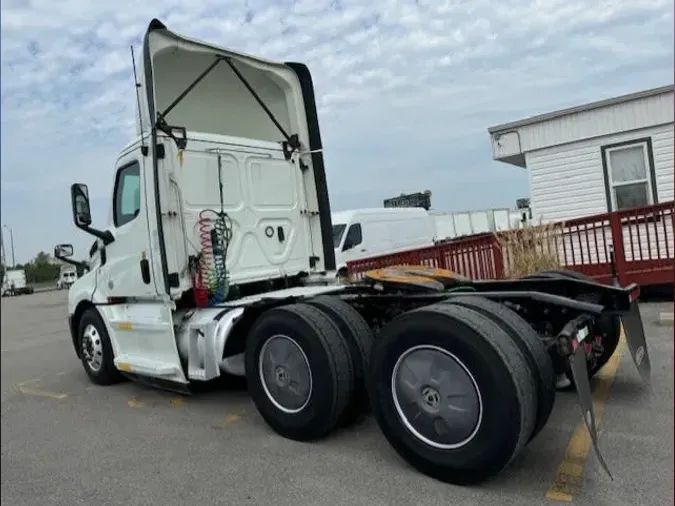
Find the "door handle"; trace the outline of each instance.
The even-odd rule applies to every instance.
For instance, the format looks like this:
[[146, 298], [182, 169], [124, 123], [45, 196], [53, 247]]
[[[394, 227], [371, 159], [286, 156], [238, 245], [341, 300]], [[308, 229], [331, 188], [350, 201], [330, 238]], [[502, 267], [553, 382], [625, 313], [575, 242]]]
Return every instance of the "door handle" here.
[[142, 279], [145, 285], [149, 284], [151, 280], [150, 275], [150, 269], [149, 262], [147, 258], [143, 257], [140, 261], [140, 267]]

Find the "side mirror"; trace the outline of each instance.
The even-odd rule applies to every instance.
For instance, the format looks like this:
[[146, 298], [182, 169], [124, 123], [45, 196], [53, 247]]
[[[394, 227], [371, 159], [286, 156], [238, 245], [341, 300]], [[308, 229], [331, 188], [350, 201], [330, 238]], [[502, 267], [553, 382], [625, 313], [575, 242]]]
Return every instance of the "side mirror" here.
[[54, 257], [61, 259], [72, 257], [74, 253], [73, 246], [70, 244], [60, 244], [54, 247]]
[[73, 218], [76, 226], [80, 228], [85, 228], [90, 226], [92, 222], [90, 209], [90, 205], [87, 185], [83, 184], [76, 184], [71, 185], [71, 195]]

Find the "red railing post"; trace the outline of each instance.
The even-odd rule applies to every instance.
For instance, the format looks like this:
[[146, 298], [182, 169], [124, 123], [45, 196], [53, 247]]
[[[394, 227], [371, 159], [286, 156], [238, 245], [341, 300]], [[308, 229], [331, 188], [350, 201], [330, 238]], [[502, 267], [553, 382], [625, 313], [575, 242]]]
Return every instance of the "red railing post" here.
[[505, 275], [504, 268], [504, 263], [503, 252], [497, 236], [493, 233], [491, 245], [491, 249], [493, 257], [495, 273], [495, 279], [503, 279]]
[[610, 226], [612, 237], [612, 243], [614, 252], [614, 256], [618, 279], [620, 286], [625, 286], [627, 277], [626, 268], [626, 262], [621, 215], [617, 212], [612, 212], [609, 217]]

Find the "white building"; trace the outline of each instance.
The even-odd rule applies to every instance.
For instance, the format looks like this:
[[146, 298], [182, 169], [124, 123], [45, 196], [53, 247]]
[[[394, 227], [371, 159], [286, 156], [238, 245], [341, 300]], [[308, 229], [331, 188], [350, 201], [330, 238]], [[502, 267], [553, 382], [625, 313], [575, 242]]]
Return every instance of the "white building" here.
[[[558, 249], [562, 265], [578, 267], [592, 275], [603, 276], [609, 273], [609, 245], [613, 247], [621, 280], [648, 284], [673, 283], [673, 266], [674, 130], [674, 85], [669, 85], [545, 114], [489, 128], [494, 159], [525, 168], [529, 171], [531, 208], [534, 222], [565, 222], [562, 247]], [[619, 222], [617, 215], [608, 221], [605, 212], [624, 211]], [[635, 209], [662, 203], [658, 210], [644, 211]], [[611, 228], [611, 220], [620, 227]]]
[[545, 114], [489, 128], [494, 159], [529, 170], [531, 206], [534, 220], [558, 221], [673, 200], [674, 194], [673, 148], [674, 110], [674, 86], [670, 85]]

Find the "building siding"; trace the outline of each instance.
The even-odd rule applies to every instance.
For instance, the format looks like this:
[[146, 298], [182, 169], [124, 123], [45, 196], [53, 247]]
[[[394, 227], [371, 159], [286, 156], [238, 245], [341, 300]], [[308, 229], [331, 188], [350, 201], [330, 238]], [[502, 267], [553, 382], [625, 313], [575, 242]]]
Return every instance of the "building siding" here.
[[530, 189], [533, 218], [537, 221], [549, 222], [573, 219], [608, 211], [605, 190], [602, 163], [601, 146], [647, 137], [652, 138], [657, 194], [659, 202], [673, 200], [673, 183], [674, 179], [673, 162], [673, 123], [600, 137], [525, 153], [527, 168], [530, 174]]
[[674, 103], [674, 94], [670, 92], [600, 108], [567, 115], [538, 123], [524, 126], [513, 131], [500, 133], [496, 138], [494, 133], [492, 137], [493, 158], [498, 159], [520, 153], [524, 153], [614, 134], [618, 132], [628, 132], [665, 124], [672, 124], [675, 119]]

